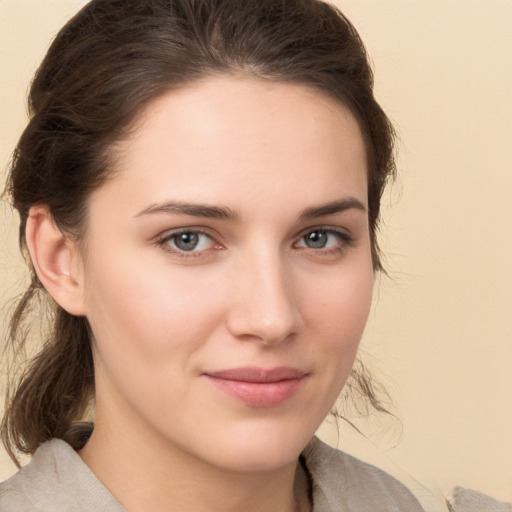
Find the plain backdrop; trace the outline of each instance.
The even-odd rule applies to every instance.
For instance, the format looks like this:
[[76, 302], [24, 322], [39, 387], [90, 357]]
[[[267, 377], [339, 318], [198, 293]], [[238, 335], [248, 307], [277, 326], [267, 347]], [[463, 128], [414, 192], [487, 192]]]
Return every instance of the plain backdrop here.
[[[384, 223], [381, 240], [390, 277], [378, 280], [375, 304], [362, 344], [368, 363], [389, 388], [400, 423], [391, 421], [385, 435], [377, 429], [383, 419], [373, 418], [366, 425], [367, 439], [346, 427], [325, 423], [319, 434], [329, 442], [385, 468], [406, 481], [426, 504], [435, 494], [446, 493], [456, 484], [476, 488], [502, 499], [512, 500], [512, 21], [512, 0], [339, 0], [335, 2], [355, 24], [367, 46], [376, 70], [376, 96], [395, 124], [400, 136], [399, 179], [384, 198]], [[76, 0], [0, 0], [0, 170], [5, 173], [10, 155], [26, 121], [24, 101], [30, 79], [56, 30], [85, 2]], [[25, 271], [17, 251], [17, 218], [2, 204], [0, 222], [0, 302], [2, 306], [17, 293]], [[0, 458], [0, 480], [15, 471], [2, 451]]]

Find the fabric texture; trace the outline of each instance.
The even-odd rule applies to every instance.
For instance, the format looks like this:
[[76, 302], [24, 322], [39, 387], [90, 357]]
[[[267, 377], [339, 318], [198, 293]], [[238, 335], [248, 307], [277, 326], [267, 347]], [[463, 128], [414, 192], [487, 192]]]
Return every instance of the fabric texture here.
[[310, 475], [313, 500], [313, 512], [422, 512], [423, 508], [410, 491], [398, 480], [374, 466], [363, 462], [345, 453], [329, 446], [314, 437], [303, 453], [305, 465]]
[[32, 458], [30, 463], [8, 480], [0, 485], [0, 512], [127, 512], [103, 485], [70, 445], [59, 439], [53, 439], [40, 446]]
[[512, 512], [512, 503], [499, 501], [485, 494], [475, 490], [461, 487], [458, 486], [454, 488], [450, 502], [453, 512]]
[[[36, 451], [30, 463], [8, 480], [0, 484], [0, 512], [127, 512], [124, 508], [96, 477], [75, 451], [62, 440], [55, 439], [45, 443]], [[301, 460], [309, 474], [314, 512], [419, 512], [423, 510], [417, 500], [400, 482], [381, 470], [340, 451], [334, 449], [314, 438], [302, 453]]]

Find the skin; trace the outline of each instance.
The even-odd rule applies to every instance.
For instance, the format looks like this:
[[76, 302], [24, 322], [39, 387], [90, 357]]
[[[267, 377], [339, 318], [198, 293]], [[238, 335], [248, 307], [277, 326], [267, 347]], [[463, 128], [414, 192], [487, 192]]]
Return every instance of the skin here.
[[[296, 484], [303, 476], [296, 459], [331, 408], [349, 375], [371, 304], [373, 278], [368, 221], [365, 147], [356, 121], [344, 106], [305, 86], [270, 82], [239, 76], [211, 77], [157, 99], [140, 115], [129, 138], [115, 147], [116, 167], [111, 178], [91, 195], [84, 258], [69, 242], [54, 253], [55, 272], [73, 281], [72, 291], [53, 293], [57, 300], [74, 313], [86, 315], [92, 327], [96, 385], [95, 431], [80, 456], [128, 510], [179, 511], [289, 511], [309, 508], [303, 487]], [[207, 375], [212, 372], [247, 366], [267, 369], [286, 366], [300, 369], [305, 374], [293, 396], [276, 405], [258, 408], [223, 392]], [[164, 205], [170, 202], [215, 206], [232, 217], [214, 218], [199, 211], [184, 213]], [[179, 251], [175, 230], [201, 234], [195, 251]], [[49, 218], [41, 211], [32, 213], [32, 247], [37, 244], [38, 221], [42, 240]], [[320, 232], [326, 247], [310, 247], [306, 236]], [[318, 211], [318, 207], [343, 201], [341, 211]]]

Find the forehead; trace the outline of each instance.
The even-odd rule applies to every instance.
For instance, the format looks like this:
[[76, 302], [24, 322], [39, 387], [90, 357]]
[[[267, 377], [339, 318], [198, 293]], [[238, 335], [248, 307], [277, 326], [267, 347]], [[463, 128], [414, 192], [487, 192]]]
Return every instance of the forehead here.
[[297, 84], [272, 82], [254, 78], [228, 76], [209, 78], [177, 91], [170, 92], [151, 103], [138, 117], [128, 138], [117, 146], [114, 178], [101, 188], [116, 186], [119, 194], [129, 194], [135, 207], [143, 207], [144, 203], [168, 200], [171, 194], [184, 201], [234, 203], [238, 200], [245, 206], [249, 197], [261, 201], [283, 200], [283, 193], [294, 191], [294, 198], [301, 203], [307, 201], [314, 204], [347, 195], [358, 196], [362, 202], [366, 202], [366, 163], [366, 150], [357, 122], [347, 108], [313, 88]]

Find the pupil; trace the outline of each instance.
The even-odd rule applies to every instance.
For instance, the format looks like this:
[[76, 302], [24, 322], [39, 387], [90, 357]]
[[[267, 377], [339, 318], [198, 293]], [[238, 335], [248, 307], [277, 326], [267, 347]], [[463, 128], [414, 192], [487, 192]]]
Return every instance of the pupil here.
[[327, 234], [323, 232], [313, 232], [306, 236], [306, 245], [311, 248], [315, 248], [316, 249], [325, 247], [327, 243]]
[[198, 244], [199, 238], [198, 234], [194, 233], [182, 233], [177, 236], [175, 242], [176, 246], [180, 249], [185, 251], [189, 251], [194, 249]]

